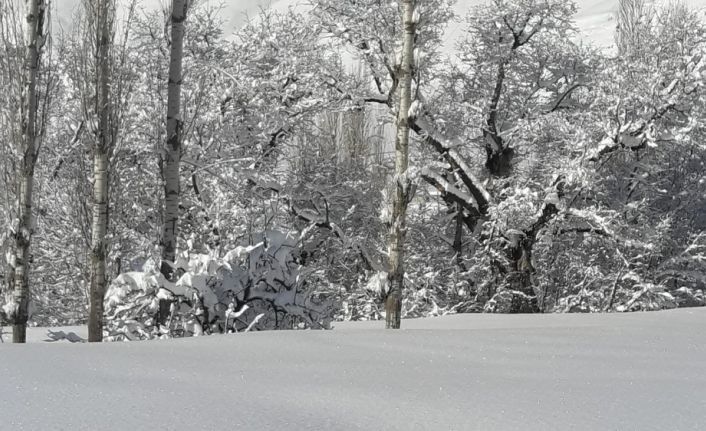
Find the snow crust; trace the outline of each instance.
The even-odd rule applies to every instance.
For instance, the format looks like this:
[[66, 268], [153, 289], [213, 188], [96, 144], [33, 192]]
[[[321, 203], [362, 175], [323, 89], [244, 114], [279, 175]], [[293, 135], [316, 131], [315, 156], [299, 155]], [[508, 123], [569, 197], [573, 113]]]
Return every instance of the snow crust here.
[[[20, 430], [227, 429], [267, 430], [288, 429], [325, 430], [536, 430], [559, 429], [584, 430], [705, 430], [706, 384], [706, 308], [661, 312], [600, 315], [461, 315], [403, 321], [403, 331], [385, 331], [382, 322], [341, 323], [332, 331], [296, 331], [264, 332], [144, 342], [92, 344], [70, 343], [0, 344], [0, 406], [3, 428]], [[30, 328], [30, 340], [42, 339], [45, 329]]]

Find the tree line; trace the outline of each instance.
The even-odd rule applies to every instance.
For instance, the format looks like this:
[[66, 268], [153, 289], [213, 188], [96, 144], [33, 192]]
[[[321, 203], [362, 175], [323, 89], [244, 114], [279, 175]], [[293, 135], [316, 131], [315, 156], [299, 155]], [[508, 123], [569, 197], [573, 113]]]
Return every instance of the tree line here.
[[[176, 0], [162, 10], [143, 9], [136, 2], [82, 1], [68, 28], [54, 29], [47, 0], [0, 3], [1, 32], [0, 167], [4, 301], [0, 318], [13, 326], [13, 342], [25, 342], [26, 324], [88, 323], [89, 340], [136, 339], [258, 329], [326, 327], [332, 319], [386, 319], [387, 328], [400, 328], [401, 318], [460, 312], [583, 312], [645, 310], [704, 305], [706, 238], [705, 130], [706, 21], [702, 12], [678, 3], [658, 7], [644, 0], [619, 0], [614, 49], [599, 49], [581, 39], [575, 24], [576, 4], [562, 0], [488, 0], [462, 17], [454, 16], [453, 0], [403, 0], [399, 2], [312, 0], [305, 12], [264, 10], [230, 35], [224, 34], [219, 8], [207, 2]], [[463, 29], [452, 50], [446, 30], [450, 24]]]

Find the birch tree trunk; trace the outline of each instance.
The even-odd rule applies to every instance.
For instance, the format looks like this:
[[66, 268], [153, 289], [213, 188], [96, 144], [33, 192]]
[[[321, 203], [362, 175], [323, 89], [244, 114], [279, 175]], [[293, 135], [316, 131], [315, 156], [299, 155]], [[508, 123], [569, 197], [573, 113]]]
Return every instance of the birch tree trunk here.
[[106, 288], [106, 259], [107, 249], [106, 236], [109, 218], [109, 156], [112, 146], [110, 124], [112, 106], [110, 99], [110, 63], [111, 23], [108, 16], [109, 12], [110, 0], [100, 0], [96, 6], [96, 29], [97, 47], [96, 70], [96, 100], [95, 111], [98, 119], [96, 139], [94, 143], [92, 223], [91, 251], [90, 306], [88, 322], [88, 342], [101, 342], [103, 335], [103, 301]]
[[173, 269], [172, 265], [175, 261], [177, 245], [180, 192], [180, 169], [182, 121], [180, 115], [180, 100], [182, 80], [182, 70], [183, 42], [188, 2], [187, 0], [173, 0], [171, 15], [171, 45], [168, 84], [167, 115], [166, 132], [167, 140], [164, 153], [166, 159], [164, 164], [163, 171], [165, 197], [163, 213], [162, 248], [162, 257], [161, 272], [166, 278], [171, 280], [173, 276]]
[[397, 128], [395, 147], [395, 191], [393, 199], [390, 231], [388, 241], [389, 270], [388, 277], [388, 284], [389, 288], [385, 306], [386, 312], [386, 328], [399, 329], [401, 322], [401, 302], [404, 283], [404, 247], [406, 232], [406, 216], [407, 208], [410, 197], [410, 180], [408, 176], [409, 114], [411, 103], [411, 88], [414, 47], [416, 28], [414, 5], [414, 0], [403, 0], [403, 44], [399, 76], [400, 101], [396, 124]]
[[13, 343], [26, 343], [26, 327], [29, 316], [28, 310], [30, 295], [29, 280], [31, 236], [33, 232], [32, 219], [34, 171], [39, 149], [38, 144], [37, 119], [38, 103], [37, 84], [42, 50], [44, 43], [44, 20], [46, 9], [45, 0], [26, 0], [26, 13], [24, 75], [25, 81], [23, 85], [21, 121], [21, 151], [22, 157], [18, 169], [18, 223], [14, 237], [15, 241], [14, 247], [13, 302], [15, 306], [10, 319], [13, 323]]

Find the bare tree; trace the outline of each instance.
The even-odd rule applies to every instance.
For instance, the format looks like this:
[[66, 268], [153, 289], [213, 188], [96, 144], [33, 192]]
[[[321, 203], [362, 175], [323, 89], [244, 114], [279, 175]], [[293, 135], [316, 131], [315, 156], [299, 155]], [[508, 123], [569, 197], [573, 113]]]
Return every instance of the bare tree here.
[[618, 10], [616, 15], [617, 27], [615, 35], [615, 39], [619, 55], [632, 57], [640, 55], [640, 48], [644, 39], [650, 37], [648, 30], [655, 17], [655, 9], [651, 2], [647, 0], [619, 0], [618, 6]]
[[399, 329], [401, 322], [401, 301], [404, 282], [404, 247], [406, 232], [406, 215], [408, 203], [411, 198], [411, 182], [408, 174], [409, 114], [412, 98], [412, 68], [414, 64], [414, 47], [417, 19], [415, 15], [415, 9], [414, 0], [404, 0], [402, 3], [403, 41], [401, 61], [399, 68], [399, 93], [400, 101], [396, 124], [397, 128], [395, 144], [395, 190], [393, 198], [390, 229], [388, 241], [388, 252], [390, 267], [388, 275], [388, 284], [389, 288], [385, 306], [386, 312], [386, 328]]

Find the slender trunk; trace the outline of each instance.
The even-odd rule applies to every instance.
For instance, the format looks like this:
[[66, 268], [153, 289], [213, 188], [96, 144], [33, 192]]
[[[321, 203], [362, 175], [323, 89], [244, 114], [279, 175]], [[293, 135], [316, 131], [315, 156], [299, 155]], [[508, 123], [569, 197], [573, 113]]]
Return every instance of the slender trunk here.
[[463, 261], [463, 238], [464, 212], [463, 208], [461, 204], [457, 203], [456, 205], [457, 213], [455, 217], [455, 228], [453, 245], [453, 249], [455, 253], [456, 261], [457, 264], [460, 269], [465, 272], [467, 270]]
[[621, 269], [618, 273], [615, 279], [610, 292], [609, 297], [608, 303], [606, 305], [603, 311], [606, 312], [611, 311], [613, 307], [614, 302], [618, 284], [623, 274], [623, 269]]
[[534, 271], [532, 263], [532, 252], [534, 244], [534, 238], [523, 236], [517, 240], [516, 244], [508, 248], [507, 252], [510, 263], [510, 268], [508, 277], [512, 289], [520, 291], [530, 296], [534, 296], [531, 278]]
[[44, 20], [46, 5], [44, 0], [27, 0], [26, 25], [25, 81], [23, 86], [22, 119], [22, 140], [21, 144], [22, 156], [18, 172], [18, 225], [14, 236], [13, 289], [12, 295], [15, 306], [10, 319], [13, 323], [13, 342], [23, 344], [26, 340], [26, 327], [29, 315], [30, 286], [29, 288], [30, 252], [31, 237], [33, 232], [32, 217], [34, 170], [38, 153], [37, 112], [38, 108], [37, 81], [39, 72], [41, 51], [44, 43]]
[[101, 0], [97, 8], [98, 15], [96, 33], [98, 46], [96, 63], [97, 83], [96, 113], [98, 117], [97, 139], [94, 144], [92, 223], [91, 249], [90, 306], [88, 322], [88, 342], [101, 342], [103, 335], [103, 301], [107, 282], [106, 265], [107, 244], [106, 236], [109, 220], [109, 154], [112, 147], [110, 124], [111, 113], [110, 88], [110, 56], [111, 30], [108, 16], [109, 12], [109, 0]]
[[14, 282], [13, 301], [16, 307], [15, 312], [11, 319], [13, 323], [13, 343], [26, 343], [26, 327], [29, 316], [28, 312], [30, 296], [29, 278], [30, 256], [30, 246], [32, 231], [32, 203], [33, 173], [26, 171], [33, 170], [33, 165], [31, 168], [23, 161], [22, 171], [19, 188], [19, 230], [15, 233]]
[[411, 88], [414, 45], [416, 26], [414, 15], [414, 0], [403, 0], [403, 48], [399, 76], [400, 105], [397, 117], [397, 131], [395, 145], [395, 192], [393, 199], [391, 224], [388, 242], [389, 267], [388, 280], [389, 291], [385, 306], [386, 310], [386, 328], [399, 329], [401, 322], [401, 302], [404, 283], [404, 247], [406, 232], [406, 217], [407, 207], [410, 197], [410, 181], [408, 174], [409, 114], [411, 102]]
[[493, 142], [497, 145], [502, 148], [502, 143], [501, 139], [498, 135], [497, 123], [499, 102], [501, 97], [504, 84], [505, 74], [505, 66], [506, 60], [501, 59], [496, 76], [496, 81], [493, 93], [489, 107], [489, 115], [487, 121], [487, 130], [491, 133]]
[[[180, 166], [182, 135], [182, 122], [180, 113], [182, 74], [183, 43], [188, 2], [184, 0], [173, 0], [171, 15], [171, 45], [168, 84], [168, 89], [166, 130], [165, 161], [163, 165], [164, 193], [163, 224], [162, 234], [161, 271], [167, 280], [173, 280], [175, 276], [173, 265], [176, 259], [179, 213], [180, 191]], [[169, 316], [170, 307], [166, 300], [161, 300], [159, 318], [161, 324], [165, 324]]]

